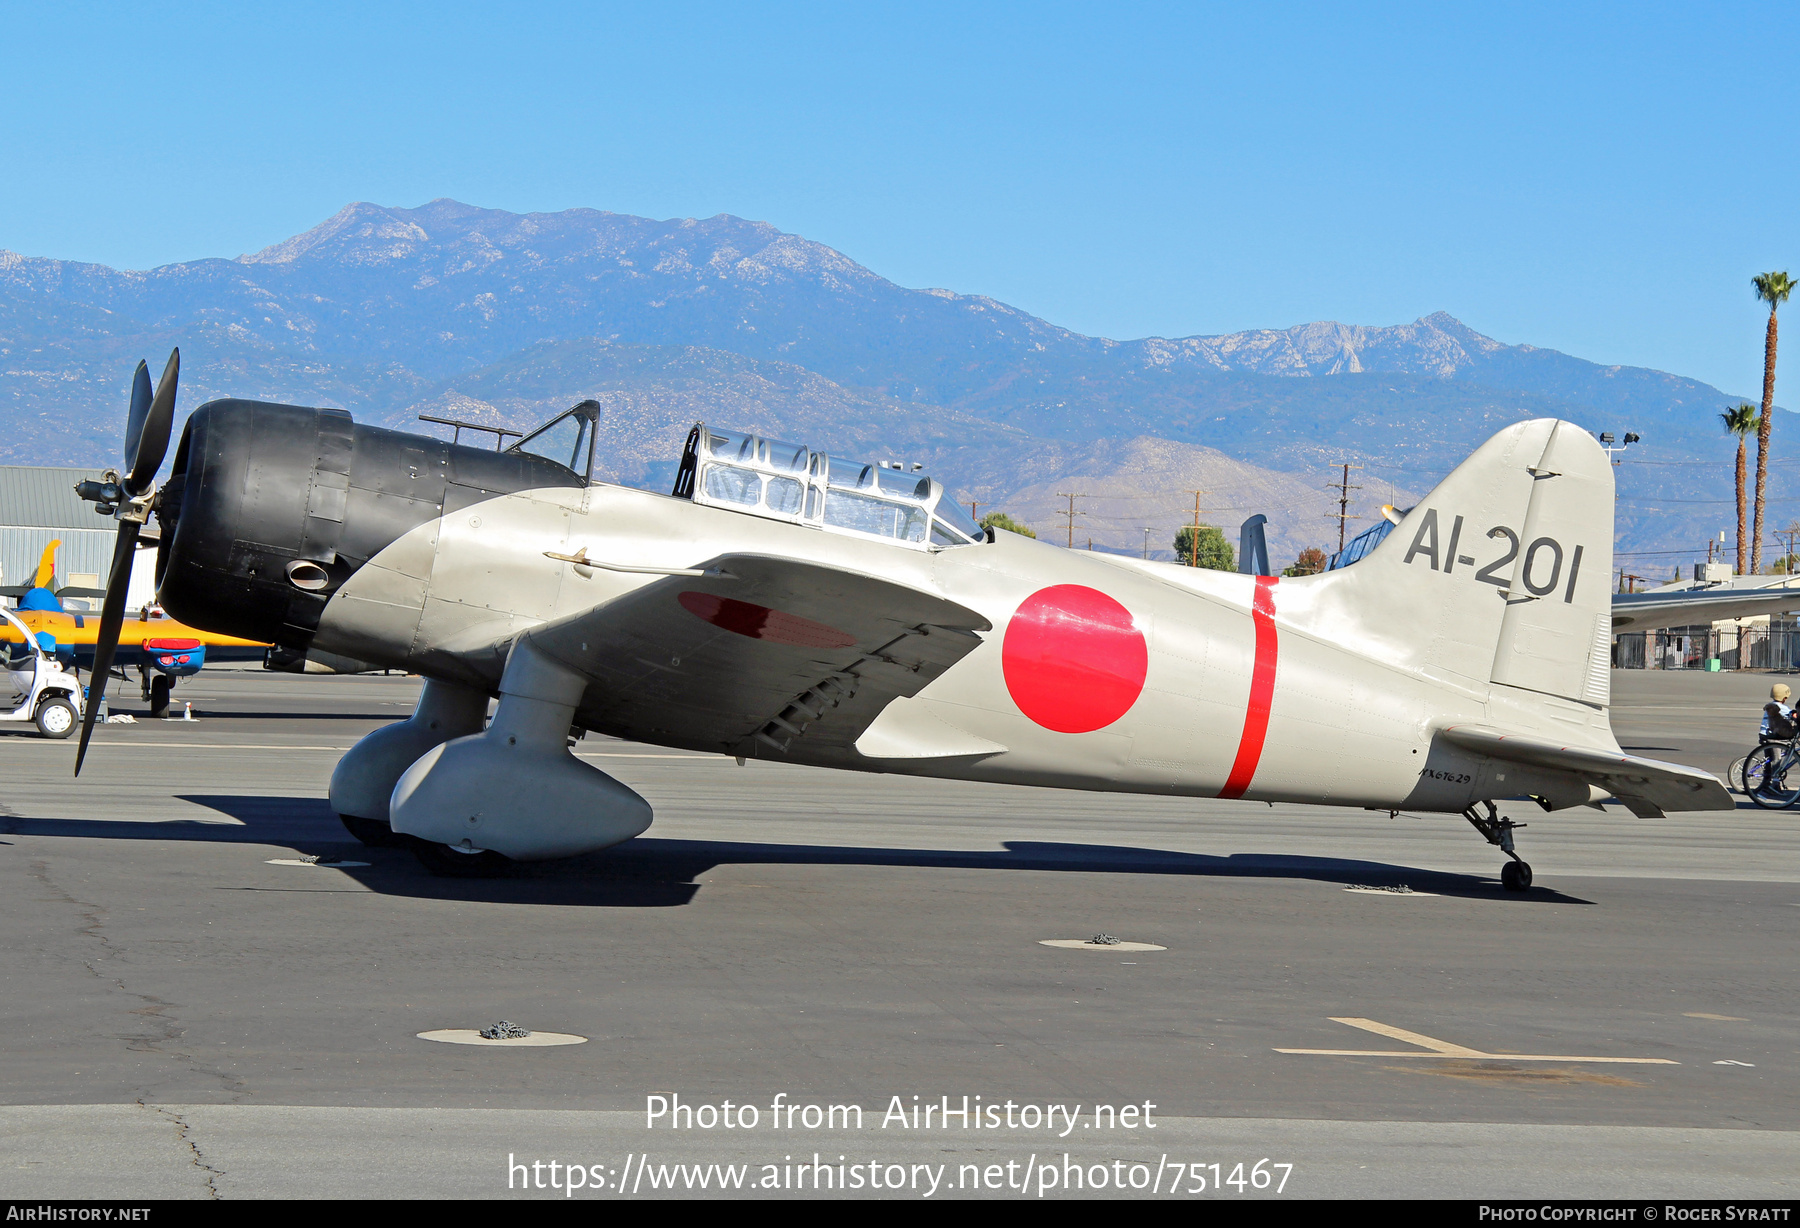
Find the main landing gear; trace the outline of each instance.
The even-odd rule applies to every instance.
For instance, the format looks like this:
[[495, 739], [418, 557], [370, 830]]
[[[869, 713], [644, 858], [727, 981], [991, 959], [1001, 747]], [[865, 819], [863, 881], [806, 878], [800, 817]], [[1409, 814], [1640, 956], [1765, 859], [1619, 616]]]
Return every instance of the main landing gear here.
[[1528, 826], [1499, 816], [1493, 801], [1479, 803], [1487, 812], [1483, 816], [1476, 805], [1468, 807], [1461, 813], [1488, 842], [1500, 848], [1511, 860], [1502, 865], [1501, 884], [1507, 891], [1526, 892], [1532, 885], [1532, 869], [1514, 850], [1513, 831]]
[[172, 677], [159, 673], [152, 675], [148, 667], [140, 664], [138, 670], [140, 675], [141, 693], [143, 700], [150, 705], [150, 714], [153, 718], [167, 719], [173, 682]]

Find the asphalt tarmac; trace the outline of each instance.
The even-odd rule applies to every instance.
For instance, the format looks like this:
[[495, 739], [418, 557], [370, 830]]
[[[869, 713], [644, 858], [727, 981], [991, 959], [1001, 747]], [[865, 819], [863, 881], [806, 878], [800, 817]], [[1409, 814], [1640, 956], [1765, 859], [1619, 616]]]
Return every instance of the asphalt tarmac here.
[[[1800, 814], [1753, 809], [1641, 821], [1617, 806], [1549, 815], [1514, 807], [1537, 882], [1524, 896], [1499, 889], [1500, 858], [1461, 819], [980, 786], [749, 763], [589, 737], [578, 752], [648, 797], [658, 816], [648, 835], [616, 850], [486, 881], [431, 878], [407, 851], [355, 846], [324, 802], [334, 758], [363, 733], [410, 711], [417, 681], [208, 671], [177, 690], [199, 719], [104, 726], [77, 782], [73, 743], [0, 734], [0, 918], [5, 1060], [0, 1082], [0, 1197], [523, 1196], [814, 1195], [906, 1197], [1335, 1197], [1793, 1197], [1800, 1188]], [[1768, 676], [1615, 672], [1615, 729], [1629, 750], [1720, 771], [1750, 744]], [[502, 1021], [586, 1040], [563, 1046], [434, 1044], [416, 1034]], [[1104, 933], [1160, 950], [1041, 945]]]

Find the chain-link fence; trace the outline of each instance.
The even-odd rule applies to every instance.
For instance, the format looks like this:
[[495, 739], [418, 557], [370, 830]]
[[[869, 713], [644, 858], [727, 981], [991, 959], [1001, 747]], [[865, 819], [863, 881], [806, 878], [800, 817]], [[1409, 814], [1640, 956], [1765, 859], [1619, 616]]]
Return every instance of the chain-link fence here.
[[1627, 633], [1616, 637], [1613, 653], [1613, 666], [1626, 669], [1703, 670], [1711, 669], [1800, 670], [1800, 624], [1790, 620], [1776, 620], [1765, 626], [1755, 626], [1736, 631], [1719, 631], [1710, 626], [1678, 627], [1649, 632]]

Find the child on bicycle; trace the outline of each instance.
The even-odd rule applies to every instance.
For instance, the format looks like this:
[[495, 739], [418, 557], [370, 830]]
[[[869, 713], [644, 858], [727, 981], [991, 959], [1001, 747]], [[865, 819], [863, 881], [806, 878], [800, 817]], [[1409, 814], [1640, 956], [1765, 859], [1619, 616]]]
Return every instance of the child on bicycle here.
[[1786, 684], [1777, 683], [1771, 687], [1770, 701], [1764, 705], [1759, 737], [1763, 741], [1794, 739], [1797, 731], [1794, 706], [1790, 703], [1791, 691]]

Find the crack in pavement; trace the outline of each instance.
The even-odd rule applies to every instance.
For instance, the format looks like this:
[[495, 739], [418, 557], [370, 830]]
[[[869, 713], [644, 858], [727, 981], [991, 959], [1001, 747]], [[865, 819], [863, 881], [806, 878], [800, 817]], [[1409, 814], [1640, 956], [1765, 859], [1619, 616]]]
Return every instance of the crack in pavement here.
[[88, 973], [103, 984], [144, 1004], [127, 1012], [158, 1025], [158, 1031], [135, 1034], [121, 1033], [118, 1038], [125, 1041], [127, 1050], [172, 1057], [186, 1064], [190, 1071], [218, 1080], [227, 1091], [235, 1094], [249, 1090], [241, 1080], [223, 1071], [201, 1064], [196, 1055], [179, 1048], [163, 1048], [178, 1042], [187, 1030], [165, 1013], [175, 1009], [175, 1004], [151, 994], [132, 989], [123, 980], [102, 967], [102, 963], [124, 953], [104, 930], [107, 912], [103, 906], [81, 900], [51, 879], [46, 860], [34, 859], [29, 862], [29, 872], [57, 901], [75, 907], [84, 921], [77, 933], [98, 943], [101, 953], [95, 958], [77, 957]]
[[215, 1181], [226, 1173], [209, 1165], [192, 1137], [190, 1125], [182, 1115], [159, 1105], [148, 1105], [140, 1098], [136, 1103], [140, 1106], [151, 1110], [175, 1125], [177, 1139], [188, 1151], [192, 1165], [205, 1174], [206, 1187], [210, 1200], [221, 1200], [222, 1196]]

